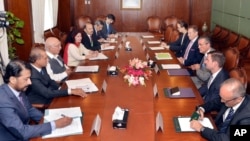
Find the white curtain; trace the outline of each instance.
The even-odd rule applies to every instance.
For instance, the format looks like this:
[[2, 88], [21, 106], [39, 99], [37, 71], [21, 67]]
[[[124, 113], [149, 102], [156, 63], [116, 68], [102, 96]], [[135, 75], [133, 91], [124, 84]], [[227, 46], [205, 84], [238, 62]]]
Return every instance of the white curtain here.
[[[8, 55], [9, 55], [8, 52], [7, 37], [6, 29], [5, 28], [1, 28], [0, 31], [0, 52], [1, 56], [0, 60], [2, 63], [0, 66], [0, 67], [4, 68], [9, 62], [10, 61]], [[0, 0], [0, 11], [5, 11], [4, 4], [4, 0]], [[0, 72], [0, 85], [3, 84], [2, 74]], [[2, 66], [2, 64], [3, 64], [5, 66]]]
[[52, 0], [53, 14], [53, 27], [57, 26], [58, 10], [58, 0]]
[[32, 10], [33, 24], [33, 28], [34, 42], [37, 43], [44, 43], [44, 10], [45, 4], [44, 0], [32, 0]]

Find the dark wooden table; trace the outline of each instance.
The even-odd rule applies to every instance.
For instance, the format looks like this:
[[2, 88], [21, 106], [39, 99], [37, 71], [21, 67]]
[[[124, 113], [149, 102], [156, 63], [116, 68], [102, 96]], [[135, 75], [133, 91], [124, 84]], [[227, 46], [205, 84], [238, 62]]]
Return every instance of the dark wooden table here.
[[[130, 86], [123, 80], [123, 74], [119, 73], [118, 76], [111, 76], [107, 75], [107, 69], [108, 65], [113, 65], [121, 67], [128, 65], [128, 60], [135, 58], [146, 60], [146, 54], [149, 54], [150, 58], [154, 59], [154, 52], [170, 52], [174, 58], [170, 60], [163, 60], [159, 61], [155, 60], [159, 66], [163, 63], [179, 63], [172, 52], [168, 50], [160, 51], [153, 51], [148, 48], [150, 46], [160, 46], [158, 45], [148, 45], [146, 41], [156, 39], [142, 39], [140, 35], [150, 35], [150, 33], [121, 33], [123, 36], [127, 34], [126, 40], [131, 42], [132, 51], [125, 51], [124, 46], [125, 37], [119, 37], [117, 43], [111, 44], [117, 46], [114, 50], [102, 51], [105, 55], [109, 56], [109, 60], [89, 61], [83, 61], [80, 65], [99, 65], [100, 69], [98, 73], [73, 73], [68, 79], [76, 79], [89, 77], [96, 85], [99, 89], [99, 92], [89, 94], [86, 99], [74, 96], [55, 98], [52, 102], [49, 108], [62, 108], [79, 106], [84, 113], [82, 125], [84, 130], [83, 134], [56, 138], [46, 139], [36, 138], [31, 141], [76, 141], [80, 140], [89, 141], [165, 141], [205, 141], [198, 132], [180, 133], [176, 133], [173, 122], [173, 117], [178, 116], [190, 116], [194, 110], [195, 106], [203, 102], [198, 91], [189, 76], [168, 76], [167, 71], [165, 70], [160, 70], [160, 73], [156, 74], [153, 71], [153, 76], [146, 82], [146, 86]], [[164, 97], [163, 88], [176, 86], [183, 87], [191, 87], [197, 97], [193, 98], [172, 99]], [[112, 129], [112, 115], [116, 106], [129, 109], [129, 114], [127, 126], [127, 129]], [[91, 127], [94, 119], [97, 114], [100, 115], [102, 122], [99, 136], [95, 135], [90, 136]], [[164, 122], [164, 131], [156, 132], [155, 122], [155, 118], [158, 112], [161, 112]], [[102, 84], [105, 79], [107, 83], [107, 89], [106, 93], [102, 93], [101, 90]], [[158, 92], [158, 97], [153, 97], [153, 88], [154, 84], [157, 84]], [[145, 51], [142, 49], [144, 44], [147, 48]], [[116, 52], [119, 53], [118, 58], [115, 57]], [[122, 45], [121, 49], [117, 48]], [[66, 87], [65, 83], [62, 87]]]

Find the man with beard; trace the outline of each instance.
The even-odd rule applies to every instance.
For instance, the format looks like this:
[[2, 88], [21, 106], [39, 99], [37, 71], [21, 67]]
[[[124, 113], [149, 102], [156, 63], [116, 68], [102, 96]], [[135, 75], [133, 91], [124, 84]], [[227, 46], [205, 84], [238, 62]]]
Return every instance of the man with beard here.
[[8, 141], [12, 140], [25, 141], [29, 140], [31, 138], [49, 134], [55, 129], [64, 127], [72, 123], [72, 118], [67, 117], [63, 117], [54, 121], [42, 124], [34, 125], [30, 125], [29, 122], [31, 120], [38, 122], [42, 119], [43, 115], [40, 111], [33, 107], [28, 100], [25, 94], [26, 89], [31, 83], [30, 77], [31, 73], [29, 65], [19, 60], [14, 60], [9, 63], [6, 68], [6, 72], [4, 76], [4, 80], [5, 84], [1, 85], [0, 88], [0, 140]]

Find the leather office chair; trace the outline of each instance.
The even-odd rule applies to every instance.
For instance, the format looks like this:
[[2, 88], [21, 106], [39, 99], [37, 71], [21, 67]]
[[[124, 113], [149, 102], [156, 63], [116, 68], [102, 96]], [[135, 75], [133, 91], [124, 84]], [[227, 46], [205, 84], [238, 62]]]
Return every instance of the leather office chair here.
[[164, 40], [167, 44], [168, 43], [170, 42], [173, 30], [173, 27], [171, 26], [167, 26], [164, 33]]
[[165, 17], [164, 22], [163, 20], [164, 25], [165, 29], [166, 27], [171, 25], [174, 29], [177, 29], [177, 26], [178, 18], [172, 15], [172, 16]]
[[241, 81], [242, 83], [245, 87], [246, 89], [247, 87], [248, 78], [247, 75], [246, 70], [243, 68], [238, 68], [240, 67], [232, 69], [229, 73], [230, 77], [235, 78]]
[[76, 28], [80, 29], [84, 29], [82, 28], [84, 27], [86, 23], [92, 23], [91, 17], [90, 16], [82, 15], [80, 16], [76, 19]]
[[179, 37], [179, 31], [175, 29], [174, 29], [171, 34], [170, 41], [168, 42], [175, 42]]
[[246, 58], [248, 51], [247, 53], [248, 49], [249, 45], [250, 45], [250, 41], [247, 37], [243, 36], [240, 36], [238, 44], [236, 47], [239, 51], [241, 56], [244, 58]]
[[220, 45], [222, 45], [219, 43], [224, 42], [226, 42], [229, 36], [230, 31], [228, 29], [222, 28], [222, 31], [215, 37], [217, 38], [212, 38], [212, 43], [214, 48], [221, 51], [220, 49], [221, 49]]
[[240, 56], [238, 49], [230, 47], [231, 48], [226, 49], [226, 51], [224, 53], [225, 57], [225, 61], [224, 68], [225, 69], [229, 72], [233, 69], [238, 67], [239, 59], [239, 54]]
[[228, 37], [226, 41], [223, 42], [223, 41], [219, 43], [219, 50], [223, 51], [222, 52], [226, 50], [227, 48], [237, 46], [239, 37], [239, 34], [237, 34], [234, 32], [230, 32]]
[[106, 16], [104, 15], [98, 15], [100, 16], [96, 17], [96, 20], [100, 20], [104, 22], [106, 21]]
[[221, 31], [223, 29], [218, 25], [216, 25], [215, 28], [214, 28], [212, 33], [210, 34], [211, 38], [212, 39], [217, 37]]
[[161, 17], [155, 16], [151, 16], [147, 18], [148, 31], [154, 33], [161, 33], [161, 28], [162, 22], [160, 18]]

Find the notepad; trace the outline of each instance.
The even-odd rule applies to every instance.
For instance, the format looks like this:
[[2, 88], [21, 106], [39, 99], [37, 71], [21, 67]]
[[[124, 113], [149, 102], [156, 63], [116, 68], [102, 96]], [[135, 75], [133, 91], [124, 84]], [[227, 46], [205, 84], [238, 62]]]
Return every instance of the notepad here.
[[190, 75], [188, 71], [186, 70], [188, 69], [167, 69], [167, 71], [168, 75], [173, 76], [189, 76]]
[[99, 66], [98, 65], [95, 65], [91, 66], [77, 66], [75, 70], [75, 72], [98, 72], [99, 68]]
[[146, 38], [144, 39], [149, 38], [154, 38], [154, 36], [152, 35], [142, 35], [142, 38]]
[[109, 46], [105, 47], [102, 47], [101, 50], [103, 51], [108, 50], [112, 50], [116, 47], [114, 46]]
[[170, 88], [164, 88], [163, 90], [165, 97], [172, 98], [194, 98], [195, 96], [195, 95], [192, 89], [190, 88], [179, 88], [180, 94], [178, 95], [172, 95], [170, 91]]
[[92, 82], [90, 78], [82, 78], [84, 79], [69, 80], [65, 81], [69, 89], [70, 88], [82, 88], [84, 92], [89, 93], [93, 92], [97, 92], [98, 90], [98, 89], [94, 83]]
[[162, 69], [180, 69], [182, 67], [178, 64], [161, 64]]
[[69, 108], [65, 108], [51, 109], [47, 109], [45, 110], [44, 119], [44, 123], [56, 120], [63, 117], [62, 116], [62, 115], [66, 115], [66, 116], [74, 118], [71, 124], [65, 127], [61, 128], [57, 128], [50, 133], [52, 134], [49, 134], [42, 136], [43, 139], [48, 138], [60, 137], [65, 136], [80, 134], [84, 133], [83, 132], [81, 120], [82, 114], [80, 107], [73, 107]]
[[102, 53], [99, 53], [97, 57], [91, 58], [88, 59], [90, 60], [104, 60], [108, 59], [108, 57]]
[[148, 47], [152, 50], [164, 50], [166, 48], [162, 47]]
[[167, 60], [172, 59], [172, 57], [170, 53], [155, 53], [155, 58], [158, 60]]
[[[190, 127], [190, 117], [174, 117], [174, 124], [176, 132], [195, 132], [195, 130]], [[210, 120], [206, 117], [203, 118], [205, 119], [201, 120], [203, 121], [199, 120], [201, 124], [205, 127], [207, 127], [213, 129], [214, 129], [214, 128]]]
[[160, 44], [162, 42], [158, 41], [149, 41], [146, 43], [151, 44]]

